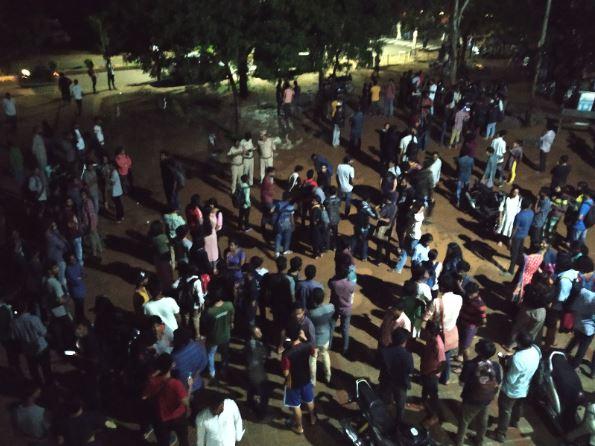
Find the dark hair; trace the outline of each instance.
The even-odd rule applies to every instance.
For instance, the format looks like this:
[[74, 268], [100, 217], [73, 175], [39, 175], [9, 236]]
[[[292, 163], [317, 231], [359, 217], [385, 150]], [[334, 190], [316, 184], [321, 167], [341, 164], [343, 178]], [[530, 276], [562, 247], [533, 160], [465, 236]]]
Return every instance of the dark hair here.
[[401, 345], [407, 341], [408, 341], [410, 337], [410, 332], [405, 329], [401, 327], [393, 331], [392, 336], [392, 341], [393, 345]]
[[244, 183], [248, 182], [248, 175], [244, 174], [240, 177], [241, 182], [245, 182]]
[[284, 256], [279, 256], [275, 261], [278, 271], [281, 272], [285, 271], [287, 268], [287, 258]]
[[403, 295], [406, 296], [416, 296], [417, 294], [417, 283], [413, 280], [409, 280], [404, 283], [403, 288]]
[[475, 282], [471, 281], [464, 286], [465, 293], [467, 297], [472, 295], [478, 292], [480, 288], [479, 289], [479, 285]]
[[310, 264], [306, 266], [304, 271], [306, 279], [309, 280], [311, 280], [315, 278], [317, 271], [316, 265]]
[[296, 165], [294, 168], [294, 172], [301, 172], [303, 170], [303, 166], [301, 165]]
[[433, 241], [433, 237], [432, 234], [428, 233], [422, 235], [419, 241], [419, 243], [425, 246]]
[[313, 169], [309, 169], [306, 173], [306, 176], [308, 179], [312, 179], [314, 177], [314, 173], [315, 173]]
[[531, 336], [525, 331], [521, 331], [516, 335], [516, 339], [515, 339], [518, 346], [521, 350], [529, 348], [533, 344], [533, 340]]
[[149, 227], [149, 237], [153, 238], [163, 233], [164, 233], [164, 227], [163, 223], [159, 220], [156, 220], [152, 221]]
[[343, 159], [343, 163], [346, 164], [347, 164], [353, 159], [348, 155], [346, 155]]
[[330, 186], [328, 189], [328, 194], [331, 196], [336, 194], [337, 192], [337, 188], [334, 186]]
[[436, 323], [433, 321], [428, 321], [426, 324], [426, 330], [430, 336], [434, 337], [440, 334], [441, 330], [440, 326]]
[[466, 272], [470, 271], [470, 264], [467, 262], [463, 260], [462, 260], [457, 264], [456, 271], [459, 272]]
[[560, 162], [565, 163], [567, 163], [569, 159], [568, 155], [562, 155], [560, 158]]
[[290, 268], [292, 271], [296, 271], [301, 269], [303, 264], [302, 258], [298, 256], [295, 256], [290, 259], [289, 264]]
[[428, 259], [431, 261], [433, 261], [437, 259], [438, 257], [438, 253], [437, 249], [430, 249], [428, 253]]
[[584, 274], [587, 273], [592, 272], [594, 269], [594, 265], [593, 260], [589, 257], [584, 255], [580, 257], [575, 261], [575, 269]]
[[173, 347], [175, 351], [176, 350], [181, 348], [187, 345], [191, 340], [191, 334], [189, 329], [185, 327], [180, 327], [174, 331]]
[[322, 304], [324, 300], [324, 290], [321, 288], [315, 288], [312, 292], [312, 301], [316, 307]]
[[173, 360], [172, 356], [168, 353], [162, 353], [156, 358], [155, 363], [155, 367], [159, 374], [163, 375], [167, 373], [171, 368], [173, 364]]
[[403, 300], [399, 300], [395, 302], [395, 303], [392, 307], [397, 310], [403, 312], [405, 308], [405, 304]]
[[158, 278], [154, 276], [152, 276], [149, 280], [149, 281], [147, 285], [147, 292], [148, 290], [150, 296], [154, 298], [162, 293], [162, 286]]
[[475, 350], [479, 357], [484, 360], [490, 359], [496, 352], [496, 347], [494, 343], [486, 339], [480, 339], [475, 346]]
[[148, 319], [151, 326], [156, 325], [160, 325], [164, 324], [160, 316], [156, 315], [150, 315]]
[[528, 209], [532, 206], [533, 202], [533, 201], [530, 197], [526, 197], [521, 200], [521, 207], [523, 210]]
[[263, 262], [263, 261], [262, 257], [258, 256], [252, 256], [249, 261], [250, 268], [254, 270], [262, 266]]

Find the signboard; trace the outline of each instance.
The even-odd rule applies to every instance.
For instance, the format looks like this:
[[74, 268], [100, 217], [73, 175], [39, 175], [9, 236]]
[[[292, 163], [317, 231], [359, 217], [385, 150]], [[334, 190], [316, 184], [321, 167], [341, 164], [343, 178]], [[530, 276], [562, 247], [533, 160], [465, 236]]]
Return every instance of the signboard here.
[[580, 111], [590, 112], [593, 108], [593, 105], [595, 101], [595, 92], [591, 91], [581, 91], [578, 102], [577, 110]]

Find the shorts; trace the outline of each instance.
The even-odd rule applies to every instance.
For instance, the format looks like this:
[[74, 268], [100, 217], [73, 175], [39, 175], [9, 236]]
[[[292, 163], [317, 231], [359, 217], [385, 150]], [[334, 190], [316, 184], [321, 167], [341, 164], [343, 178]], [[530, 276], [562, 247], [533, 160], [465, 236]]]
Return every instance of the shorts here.
[[283, 402], [286, 407], [300, 407], [302, 403], [308, 404], [313, 402], [314, 400], [313, 384], [310, 382], [302, 386], [295, 388], [291, 388], [285, 387], [284, 391], [284, 395]]

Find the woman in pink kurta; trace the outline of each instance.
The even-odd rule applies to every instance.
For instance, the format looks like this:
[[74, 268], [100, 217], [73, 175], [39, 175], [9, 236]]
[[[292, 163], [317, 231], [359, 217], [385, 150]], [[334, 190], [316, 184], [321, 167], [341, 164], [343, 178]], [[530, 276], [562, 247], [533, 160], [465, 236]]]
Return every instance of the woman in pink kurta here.
[[540, 267], [543, 262], [544, 256], [548, 248], [548, 243], [543, 242], [539, 248], [539, 250], [529, 255], [524, 254], [524, 261], [519, 274], [519, 281], [513, 293], [513, 302], [520, 304], [523, 298], [525, 286], [531, 283], [536, 272], [540, 271]]
[[209, 261], [215, 270], [216, 264], [219, 258], [219, 253], [217, 233], [222, 229], [223, 220], [221, 211], [217, 208], [217, 203], [214, 199], [210, 199], [207, 204], [207, 208], [205, 214], [208, 215], [208, 221], [205, 221], [205, 234], [210, 234], [204, 237], [205, 247]]

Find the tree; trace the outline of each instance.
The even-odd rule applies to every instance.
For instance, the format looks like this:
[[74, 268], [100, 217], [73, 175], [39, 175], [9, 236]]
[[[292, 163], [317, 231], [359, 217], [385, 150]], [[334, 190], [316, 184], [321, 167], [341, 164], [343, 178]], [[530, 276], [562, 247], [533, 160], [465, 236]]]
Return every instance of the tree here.
[[458, 45], [460, 33], [461, 22], [464, 13], [472, 0], [453, 0], [453, 6], [450, 19], [450, 33], [451, 53], [450, 80], [451, 84], [456, 83], [460, 56], [458, 50]]
[[110, 42], [109, 29], [104, 15], [94, 15], [89, 17], [89, 22], [91, 27], [95, 33], [97, 37], [97, 42], [98, 48], [101, 54], [106, 58], [112, 55], [110, 52]]
[[532, 102], [535, 98], [539, 77], [541, 70], [543, 62], [544, 56], [544, 49], [546, 41], [549, 20], [552, 2], [552, 0], [547, 0], [546, 3], [542, 27], [541, 35], [538, 43], [537, 52], [537, 61], [532, 85], [531, 96]]

